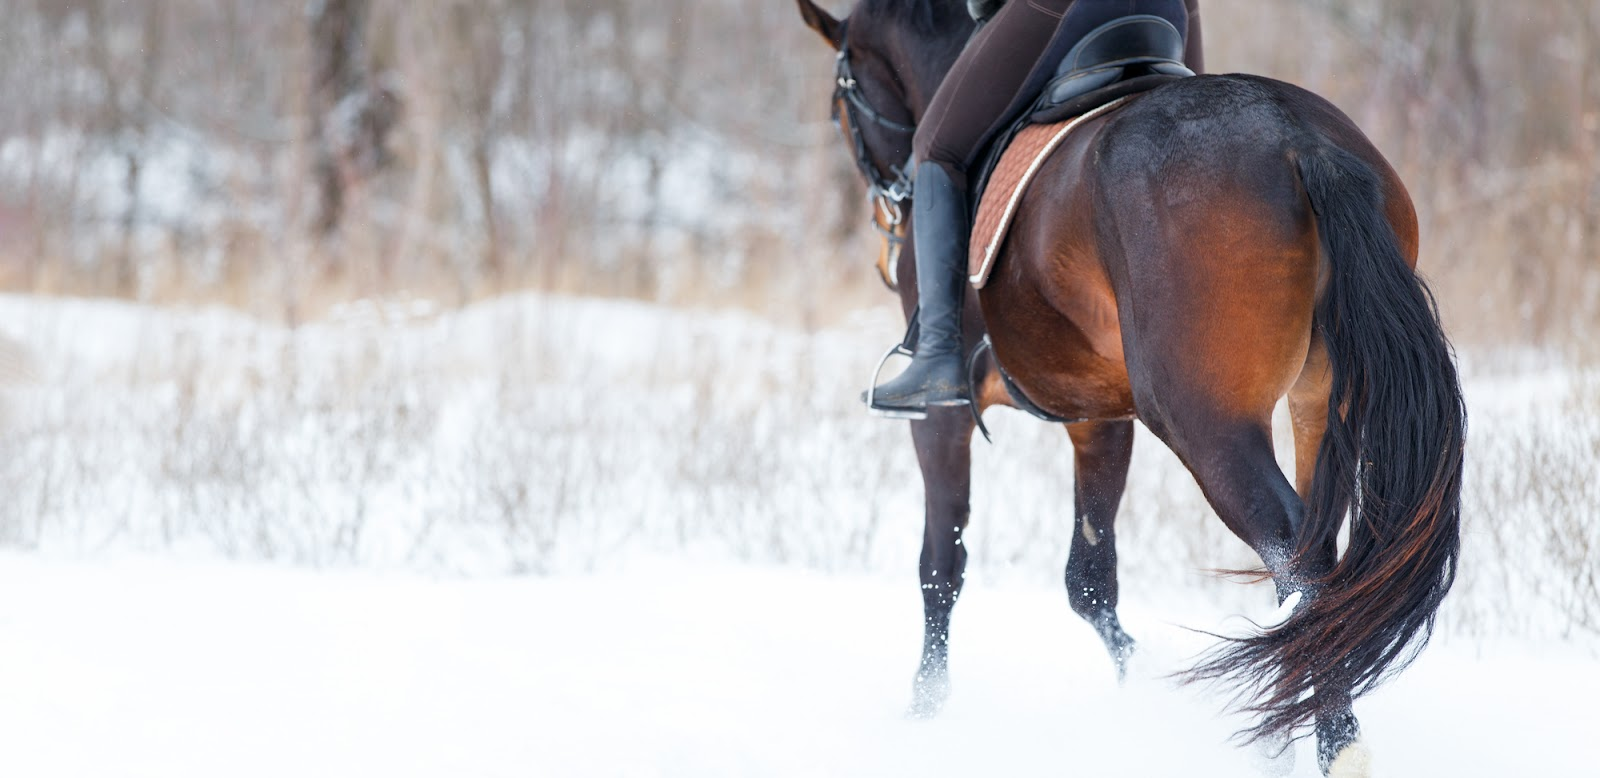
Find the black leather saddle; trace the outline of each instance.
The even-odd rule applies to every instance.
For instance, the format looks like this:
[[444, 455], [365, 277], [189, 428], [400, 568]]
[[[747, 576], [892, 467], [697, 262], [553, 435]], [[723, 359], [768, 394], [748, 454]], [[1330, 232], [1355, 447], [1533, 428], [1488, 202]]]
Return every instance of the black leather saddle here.
[[1166, 19], [1152, 15], [1129, 15], [1099, 26], [1077, 42], [1057, 60], [1052, 50], [1060, 44], [1054, 40], [1042, 61], [1053, 65], [1035, 70], [1017, 100], [997, 125], [1004, 130], [995, 134], [976, 168], [981, 172], [974, 180], [971, 213], [976, 213], [976, 206], [999, 159], [1015, 135], [1028, 125], [1061, 122], [1125, 96], [1140, 93], [1195, 74], [1183, 62], [1185, 44], [1183, 34]]

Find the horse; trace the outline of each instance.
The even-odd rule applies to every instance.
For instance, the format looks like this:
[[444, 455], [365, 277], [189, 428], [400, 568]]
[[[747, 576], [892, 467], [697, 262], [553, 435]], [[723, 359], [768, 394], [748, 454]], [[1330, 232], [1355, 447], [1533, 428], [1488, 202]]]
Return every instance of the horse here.
[[[1242, 739], [1283, 743], [1315, 734], [1320, 768], [1329, 775], [1365, 775], [1366, 753], [1351, 703], [1408, 665], [1426, 644], [1457, 567], [1466, 416], [1453, 355], [1430, 290], [1416, 273], [1420, 229], [1409, 193], [1393, 168], [1344, 112], [1311, 92], [1271, 78], [1234, 74], [1183, 77], [1085, 122], [1053, 152], [1020, 202], [991, 278], [965, 301], [963, 342], [974, 362], [974, 410], [1026, 402], [1067, 423], [1075, 458], [1075, 530], [1064, 574], [1071, 607], [1097, 630], [1120, 676], [1136, 644], [1119, 623], [1114, 522], [1129, 468], [1135, 419], [1178, 455], [1223, 523], [1258, 554], [1276, 589], [1284, 620], [1222, 641], [1179, 677], [1234, 689], [1236, 707], [1253, 718]], [[914, 251], [900, 216], [913, 129], [974, 26], [960, 3], [863, 0], [842, 20], [807, 0], [797, 0], [802, 18], [834, 50], [841, 75], [832, 108], [877, 202], [872, 219], [887, 238], [881, 259], [897, 266], [902, 308], [909, 316], [915, 304]], [[965, 408], [932, 408], [910, 427], [925, 488], [925, 530], [919, 568], [926, 625], [909, 715], [934, 716], [949, 695], [948, 644], [951, 612], [962, 590], [969, 516], [970, 449], [976, 414]], [[1276, 464], [1270, 427], [1274, 407], [1286, 397], [1294, 434], [1294, 484]]]

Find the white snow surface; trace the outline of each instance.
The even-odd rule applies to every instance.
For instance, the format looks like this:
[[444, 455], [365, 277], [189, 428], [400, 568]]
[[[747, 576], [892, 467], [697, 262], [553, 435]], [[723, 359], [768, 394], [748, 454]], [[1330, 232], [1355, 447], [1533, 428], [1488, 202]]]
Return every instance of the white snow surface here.
[[[1225, 698], [1170, 681], [1218, 631], [1272, 618], [1270, 588], [1222, 582], [1206, 571], [1258, 561], [1220, 524], [1179, 462], [1141, 428], [1118, 526], [1123, 621], [1142, 646], [1129, 683], [1120, 689], [1097, 637], [1068, 609], [1059, 579], [1072, 527], [1071, 449], [1060, 429], [1002, 409], [987, 414], [996, 444], [975, 443], [969, 581], [952, 626], [952, 701], [935, 722], [902, 719], [922, 634], [916, 569], [921, 531], [920, 483], [903, 424], [866, 419], [855, 398], [881, 346], [899, 335], [889, 310], [816, 331], [786, 328], [745, 313], [668, 310], [648, 304], [523, 295], [447, 312], [428, 302], [350, 304], [322, 321], [291, 329], [221, 310], [174, 310], [107, 302], [0, 295], [0, 593], [0, 776], [935, 776], [950, 775], [1227, 776], [1255, 774], [1260, 765], [1228, 736], [1249, 722], [1221, 713]], [[1470, 422], [1461, 576], [1441, 613], [1438, 637], [1411, 670], [1356, 705], [1380, 776], [1592, 775], [1599, 758], [1600, 647], [1594, 573], [1600, 563], [1600, 371], [1534, 352], [1462, 355]], [[1316, 775], [1310, 742], [1303, 742], [1293, 775]]]
[[[88, 564], [32, 555], [0, 554], [0, 719], [0, 773], [9, 776], [749, 776], [1243, 776], [1260, 774], [1252, 752], [1226, 743], [1237, 720], [1217, 715], [1219, 700], [1163, 678], [1207, 642], [1175, 624], [1215, 628], [1227, 620], [1195, 598], [1146, 597], [1124, 608], [1125, 622], [1142, 643], [1129, 683], [1119, 689], [1100, 643], [1053, 588], [974, 581], [960, 605], [952, 640], [954, 697], [933, 722], [903, 719], [921, 626], [914, 579], [635, 557], [620, 572], [541, 578], [438, 579], [367, 571], [323, 572], [130, 556]], [[1554, 644], [1447, 641], [1435, 646], [1403, 678], [1357, 705], [1379, 776], [1592, 776], [1600, 680], [1593, 659]], [[1292, 776], [1317, 775], [1310, 742], [1302, 742]]]

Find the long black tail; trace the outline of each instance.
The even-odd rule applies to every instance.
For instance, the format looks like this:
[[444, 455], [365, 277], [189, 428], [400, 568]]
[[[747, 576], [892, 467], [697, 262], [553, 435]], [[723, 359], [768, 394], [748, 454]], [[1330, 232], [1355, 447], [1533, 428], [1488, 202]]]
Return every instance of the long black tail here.
[[1428, 642], [1440, 603], [1453, 583], [1459, 552], [1459, 519], [1466, 419], [1456, 368], [1430, 291], [1405, 263], [1384, 209], [1380, 180], [1369, 165], [1343, 149], [1321, 143], [1299, 155], [1298, 166], [1323, 240], [1330, 279], [1315, 312], [1315, 326], [1327, 349], [1332, 367], [1329, 417], [1297, 546], [1302, 559], [1330, 550], [1347, 515], [1350, 523], [1348, 548], [1330, 571], [1306, 583], [1313, 594], [1285, 624], [1229, 643], [1193, 671], [1193, 678], [1240, 682], [1248, 710], [1260, 714], [1260, 723], [1245, 734], [1254, 737], [1294, 733], [1321, 711], [1341, 707], [1403, 669]]

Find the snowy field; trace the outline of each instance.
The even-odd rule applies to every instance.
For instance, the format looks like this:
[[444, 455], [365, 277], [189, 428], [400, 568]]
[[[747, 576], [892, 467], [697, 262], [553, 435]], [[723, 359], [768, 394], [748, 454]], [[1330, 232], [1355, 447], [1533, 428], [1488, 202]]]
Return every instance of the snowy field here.
[[[952, 627], [953, 700], [938, 722], [902, 721], [921, 633], [915, 567], [921, 528], [920, 488], [903, 424], [864, 419], [854, 400], [879, 347], [898, 335], [890, 315], [865, 315], [833, 329], [799, 332], [743, 314], [670, 311], [639, 304], [525, 295], [444, 314], [425, 302], [353, 305], [293, 331], [223, 311], [168, 311], [106, 302], [0, 297], [0, 473], [10, 493], [0, 512], [0, 775], [621, 775], [1242, 775], [1257, 767], [1225, 741], [1239, 722], [1217, 715], [1221, 701], [1164, 679], [1207, 643], [1182, 628], [1221, 629], [1271, 610], [1268, 590], [1217, 581], [1207, 570], [1253, 564], [1249, 551], [1221, 527], [1176, 459], [1142, 430], [1119, 526], [1125, 622], [1144, 648], [1128, 687], [1118, 689], [1097, 638], [1069, 612], [1058, 582], [1071, 527], [1070, 451], [1061, 430], [1001, 409], [988, 414], [996, 444], [976, 443], [969, 585]], [[1463, 569], [1435, 644], [1409, 673], [1357, 706], [1383, 775], [1593, 775], [1600, 691], [1600, 482], [1600, 374], [1541, 352], [1462, 356], [1471, 421]], [[1316, 774], [1307, 743], [1294, 775]]]
[[[1172, 622], [1214, 624], [1220, 614], [1192, 598], [1141, 598], [1123, 610], [1143, 649], [1127, 687], [1117, 688], [1104, 650], [1053, 588], [974, 581], [961, 604], [952, 648], [955, 694], [940, 720], [903, 720], [920, 621], [917, 594], [904, 578], [636, 559], [627, 573], [443, 581], [409, 575], [124, 559], [93, 564], [0, 555], [0, 731], [5, 733], [0, 773], [9, 776], [848, 776], [1243, 776], [1260, 774], [1252, 752], [1227, 746], [1230, 722], [1216, 716], [1216, 702], [1161, 678], [1204, 644]], [[1600, 679], [1593, 657], [1563, 645], [1445, 640], [1391, 686], [1358, 705], [1380, 776], [1593, 776]], [[1317, 776], [1311, 744], [1302, 743], [1291, 775]]]

